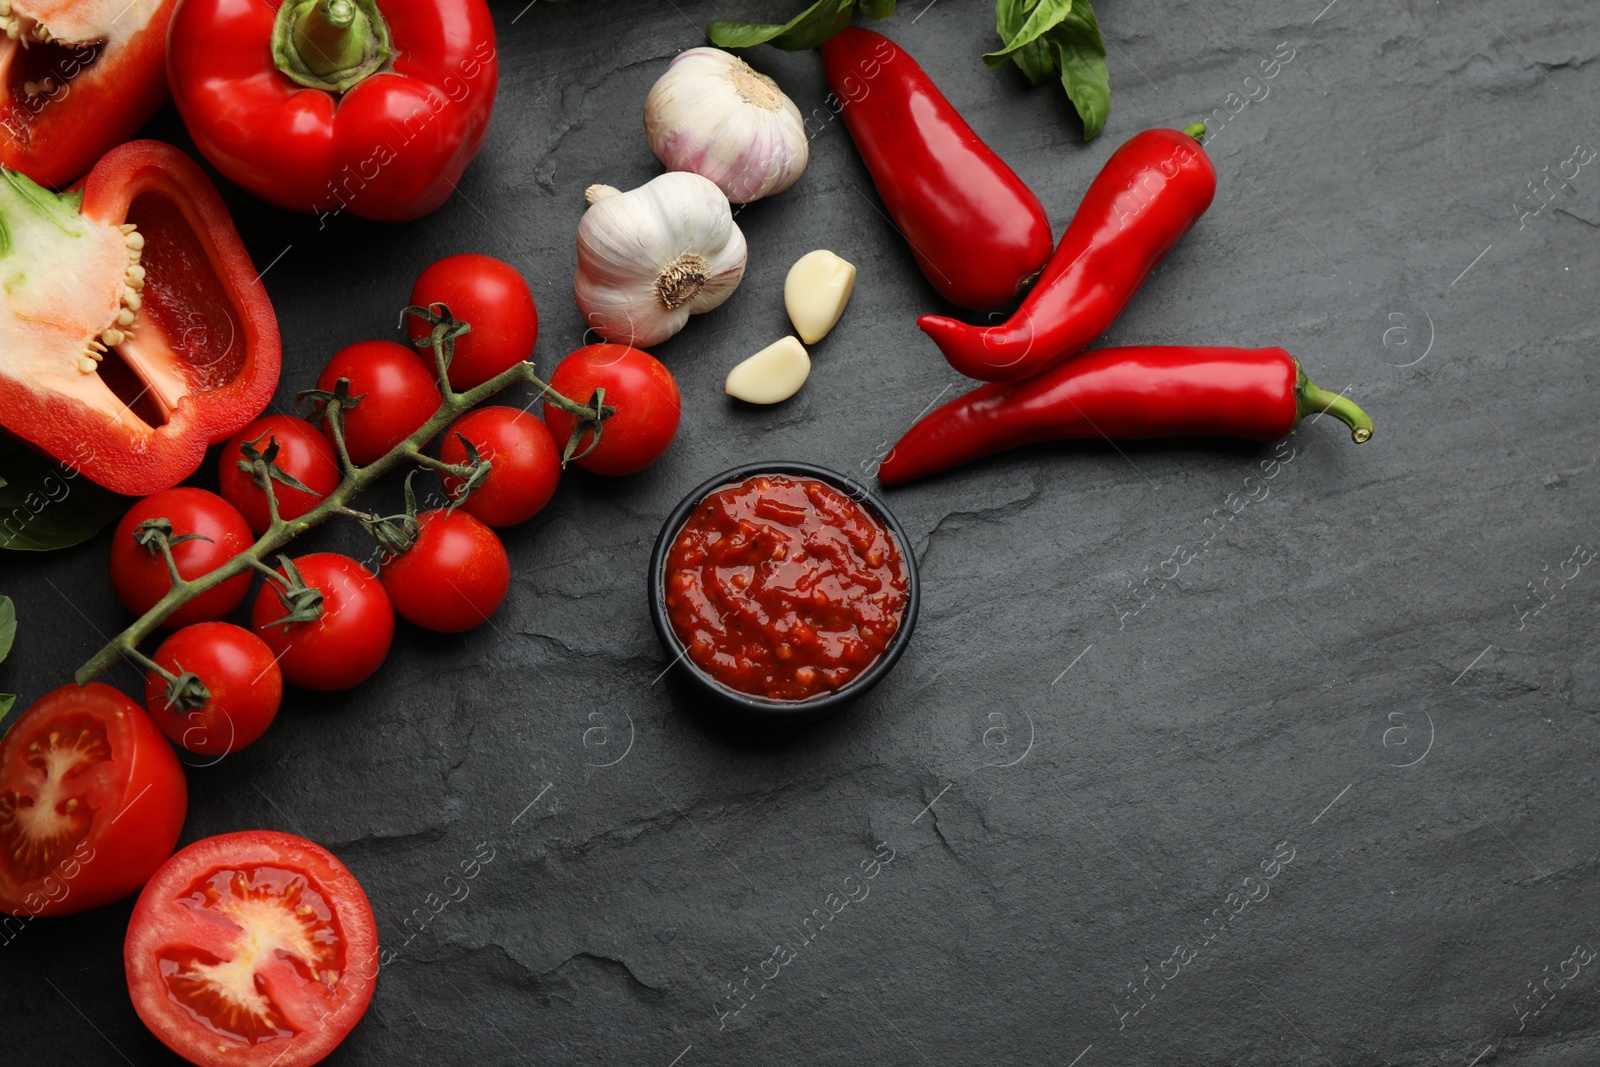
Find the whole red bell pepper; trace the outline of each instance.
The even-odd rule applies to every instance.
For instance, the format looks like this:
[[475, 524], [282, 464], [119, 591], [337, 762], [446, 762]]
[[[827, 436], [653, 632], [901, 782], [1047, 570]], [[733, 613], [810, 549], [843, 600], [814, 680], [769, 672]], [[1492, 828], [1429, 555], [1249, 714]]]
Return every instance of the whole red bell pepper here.
[[164, 60], [168, 26], [176, 0], [6, 0], [0, 3], [0, 109], [0, 165], [20, 171], [42, 185], [56, 187], [69, 184], [85, 174], [106, 151], [134, 135], [168, 97]]
[[118, 493], [142, 495], [170, 487], [197, 469], [209, 444], [224, 440], [259, 414], [276, 388], [281, 359], [280, 337], [272, 306], [217, 191], [195, 163], [177, 149], [156, 141], [133, 141], [108, 152], [74, 191], [53, 194], [17, 171], [0, 170], [0, 423], [8, 431]]
[[379, 221], [402, 221], [426, 214], [444, 203], [484, 141], [497, 89], [498, 67], [493, 24], [485, 0], [381, 0], [260, 0], [185, 0], [172, 22], [168, 66], [174, 100], [200, 151], [226, 176], [260, 198], [290, 210], [328, 215], [344, 210]]
[[983, 142], [909, 55], [881, 34], [849, 26], [821, 46], [825, 74], [845, 122], [893, 222], [906, 239], [921, 270], [944, 300], [973, 311], [992, 311], [1010, 306], [1050, 258], [1052, 239], [1048, 218], [1039, 200], [1005, 162]]
[[1373, 421], [1351, 400], [1320, 388], [1308, 379], [1295, 358], [1280, 348], [1247, 349], [1215, 347], [1126, 347], [1093, 350], [1034, 379], [1017, 383], [984, 385], [921, 418], [894, 446], [880, 467], [879, 477], [885, 484], [897, 484], [949, 469], [995, 453], [1031, 443], [1078, 438], [1131, 439], [1228, 437], [1270, 442], [1286, 435], [1306, 416], [1324, 411], [1349, 425], [1357, 444], [1370, 439]]
[[1154, 129], [1137, 134], [1112, 155], [1089, 189], [1038, 283], [1005, 323], [979, 328], [942, 316], [923, 315], [917, 323], [939, 346], [949, 363], [962, 374], [985, 381], [1019, 381], [1042, 372], [1083, 349], [1111, 325], [1149, 275], [1210, 205], [1216, 189], [1216, 171], [1196, 139], [1204, 127], [1198, 124], [1185, 131]]

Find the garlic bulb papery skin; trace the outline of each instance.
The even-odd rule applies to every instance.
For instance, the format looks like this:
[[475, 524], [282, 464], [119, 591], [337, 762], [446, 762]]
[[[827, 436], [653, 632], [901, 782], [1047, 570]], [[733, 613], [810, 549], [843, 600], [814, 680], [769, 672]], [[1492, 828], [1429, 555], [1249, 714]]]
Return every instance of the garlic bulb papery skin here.
[[732, 203], [744, 204], [786, 190], [798, 179], [808, 163], [809, 147], [802, 114], [771, 78], [754, 70], [740, 58], [715, 48], [697, 46], [678, 55], [650, 92], [645, 105], [644, 123], [649, 145], [668, 170], [695, 172], [713, 181]]
[[578, 262], [574, 291], [584, 322], [608, 341], [647, 348], [671, 337], [681, 330], [690, 316], [716, 308], [730, 297], [742, 278], [747, 260], [746, 238], [734, 222], [728, 200], [710, 180], [693, 173], [671, 171], [628, 193], [605, 186], [591, 186], [585, 193], [590, 206], [580, 222], [577, 240]]

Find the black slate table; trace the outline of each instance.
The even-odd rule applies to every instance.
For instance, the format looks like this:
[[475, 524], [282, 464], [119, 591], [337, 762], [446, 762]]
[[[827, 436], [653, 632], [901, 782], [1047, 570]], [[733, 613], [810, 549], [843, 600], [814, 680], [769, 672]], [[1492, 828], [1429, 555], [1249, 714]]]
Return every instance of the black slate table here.
[[[370, 1012], [329, 1064], [1059, 1064], [1589, 1065], [1600, 1061], [1600, 845], [1599, 572], [1574, 562], [1599, 542], [1595, 421], [1600, 169], [1532, 190], [1600, 136], [1600, 10], [1586, 1], [1099, 3], [1115, 99], [1106, 132], [1088, 145], [1060, 92], [982, 66], [994, 25], [988, 0], [912, 0], [881, 28], [919, 59], [978, 130], [1042, 196], [1058, 233], [1111, 150], [1139, 129], [1211, 118], [1217, 200], [1104, 342], [1282, 345], [1373, 413], [1379, 430], [1364, 447], [1326, 418], [1278, 446], [1035, 447], [888, 494], [914, 540], [926, 587], [916, 640], [889, 680], [846, 714], [789, 734], [745, 735], [709, 721], [672, 677], [645, 615], [643, 568], [662, 517], [691, 485], [751, 457], [808, 460], [862, 476], [922, 410], [964, 387], [913, 324], [939, 304], [886, 220], [842, 124], [816, 120], [810, 168], [794, 190], [741, 211], [751, 267], [734, 299], [658, 348], [686, 398], [679, 440], [648, 473], [616, 481], [571, 474], [546, 512], [507, 536], [515, 583], [491, 626], [457, 637], [403, 628], [382, 674], [347, 695], [293, 693], [263, 741], [212, 768], [194, 768], [185, 840], [248, 827], [293, 830], [332, 848], [365, 884], [390, 952]], [[388, 331], [418, 269], [438, 256], [472, 249], [509, 259], [530, 279], [543, 316], [538, 358], [549, 368], [584, 336], [570, 290], [585, 185], [637, 186], [658, 172], [639, 125], [648, 86], [712, 17], [779, 17], [798, 4], [751, 0], [523, 0], [496, 8], [503, 81], [488, 144], [444, 209], [407, 226], [283, 215], [223, 186], [284, 327], [283, 406], [338, 347]], [[133, 1013], [121, 974], [128, 903], [35, 925], [0, 950], [0, 1063], [170, 1063]], [[23, 626], [0, 685], [31, 699], [60, 683], [126, 619], [104, 581], [107, 535], [75, 550], [0, 563]], [[787, 331], [780, 286], [792, 261], [823, 246], [859, 264], [857, 294], [797, 398], [771, 411], [736, 407], [720, 391], [728, 367]], [[816, 55], [757, 50], [750, 57], [810, 113], [827, 94]], [[444, 875], [487, 853], [467, 897], [433, 914]], [[313, 544], [362, 552], [359, 530], [328, 529]], [[170, 108], [148, 132], [189, 146]], [[1205, 548], [1190, 564], [1171, 563], [1178, 544]]]

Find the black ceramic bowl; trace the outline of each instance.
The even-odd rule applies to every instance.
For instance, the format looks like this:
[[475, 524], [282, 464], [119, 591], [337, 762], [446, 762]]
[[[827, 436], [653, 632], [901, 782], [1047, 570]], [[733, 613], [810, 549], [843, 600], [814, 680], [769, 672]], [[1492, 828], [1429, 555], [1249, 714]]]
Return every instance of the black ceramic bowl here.
[[[901, 525], [880, 499], [854, 479], [823, 467], [800, 462], [761, 462], [739, 466], [712, 477], [689, 492], [666, 519], [655, 542], [648, 573], [648, 596], [652, 623], [673, 664], [696, 691], [718, 703], [722, 709], [765, 720], [798, 723], [811, 721], [835, 712], [875, 686], [894, 666], [912, 637], [920, 602], [920, 580], [912, 545]], [[740, 692], [713, 678], [690, 660], [667, 615], [663, 601], [666, 561], [672, 545], [694, 509], [711, 493], [759, 474], [782, 474], [814, 479], [839, 489], [875, 515], [891, 533], [905, 562], [907, 577], [907, 602], [898, 632], [878, 660], [841, 689], [801, 700], [776, 700]]]

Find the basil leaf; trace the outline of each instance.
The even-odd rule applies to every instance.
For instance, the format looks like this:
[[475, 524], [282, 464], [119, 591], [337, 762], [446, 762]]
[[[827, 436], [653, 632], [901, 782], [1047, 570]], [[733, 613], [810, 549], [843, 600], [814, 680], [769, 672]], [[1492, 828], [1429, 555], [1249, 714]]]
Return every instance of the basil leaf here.
[[893, 14], [895, 9], [895, 0], [856, 0], [857, 5], [864, 14], [876, 19], [881, 19]]
[[[984, 62], [992, 68], [1000, 66], [1016, 52], [1042, 37], [1069, 16], [1073, 10], [1074, 0], [1025, 0], [1019, 5], [1013, 0], [1013, 6], [1029, 6], [1026, 17], [1009, 35], [1001, 31], [1003, 46], [1000, 50], [984, 54]], [[1007, 23], [1015, 22], [1015, 10], [1008, 13]], [[997, 23], [1001, 14], [997, 3]]]
[[[1057, 70], [1054, 58], [1047, 44], [1039, 39], [1020, 47], [1010, 58], [1035, 86], [1056, 76]], [[1011, 40], [1020, 30], [1037, 0], [996, 0], [996, 31], [1003, 43]]]
[[22, 551], [45, 551], [72, 546], [86, 540], [127, 509], [128, 500], [90, 481], [69, 463], [59, 463], [34, 452], [14, 439], [0, 437], [0, 504], [0, 548]]
[[996, 31], [1003, 44], [1007, 44], [1018, 34], [1038, 0], [996, 0]]
[[819, 0], [784, 25], [749, 23], [730, 20], [717, 20], [708, 25], [706, 33], [713, 43], [722, 48], [743, 48], [768, 43], [786, 50], [801, 50], [817, 47], [849, 24], [855, 0]]
[[1010, 57], [1034, 87], [1057, 76], [1057, 63], [1052, 50], [1046, 40], [1036, 40], [1021, 48]]
[[[0, 662], [9, 655], [14, 641], [16, 629], [16, 620], [14, 604], [9, 598], [0, 594]], [[13, 694], [0, 693], [0, 720], [2, 720], [11, 709], [16, 698]]]
[[0, 595], [0, 662], [4, 660], [9, 654], [14, 641], [16, 630], [16, 617], [14, 604], [9, 597]]
[[1063, 87], [1083, 122], [1085, 141], [1092, 139], [1103, 127], [1109, 113], [1110, 103], [1109, 77], [1105, 64], [1105, 48], [1093, 10], [1085, 0], [1080, 1], [1070, 14], [1049, 33], [1048, 41], [1060, 70]]

